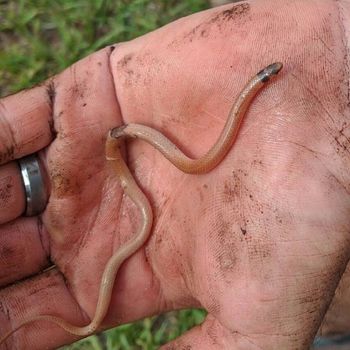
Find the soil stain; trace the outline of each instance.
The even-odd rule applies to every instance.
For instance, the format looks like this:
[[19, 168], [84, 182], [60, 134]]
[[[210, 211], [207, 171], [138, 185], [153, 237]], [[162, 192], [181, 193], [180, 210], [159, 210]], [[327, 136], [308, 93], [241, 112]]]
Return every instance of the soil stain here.
[[[195, 39], [200, 38], [207, 38], [210, 34], [211, 30], [215, 27], [220, 31], [225, 25], [236, 22], [245, 20], [248, 18], [251, 8], [249, 3], [242, 3], [234, 5], [230, 8], [216, 13], [206, 21], [198, 25], [184, 35], [184, 39], [191, 42]], [[176, 40], [171, 44], [175, 44], [177, 40]]]
[[8, 176], [1, 180], [0, 185], [0, 201], [5, 203], [3, 204], [5, 204], [9, 202], [11, 198], [12, 194], [13, 183], [13, 179], [9, 176]]

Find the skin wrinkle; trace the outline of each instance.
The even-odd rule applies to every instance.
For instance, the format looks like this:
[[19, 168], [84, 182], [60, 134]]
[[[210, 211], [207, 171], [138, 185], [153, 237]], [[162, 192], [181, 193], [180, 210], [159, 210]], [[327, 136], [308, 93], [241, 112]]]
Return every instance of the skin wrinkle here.
[[[167, 217], [171, 217], [172, 213], [171, 213], [173, 205], [172, 205], [174, 200], [176, 196], [174, 196], [169, 200], [167, 199], [166, 203], [162, 207], [162, 215], [160, 220], [155, 223], [155, 227], [162, 227], [164, 222]], [[167, 279], [161, 278], [161, 275], [156, 267], [156, 264], [152, 263], [150, 265], [154, 275], [158, 281], [163, 280], [161, 291], [165, 289], [163, 284], [171, 285], [171, 281], [167, 282]], [[164, 235], [164, 230], [157, 230], [156, 228], [152, 235], [151, 239], [155, 241], [155, 247], [157, 248], [158, 245], [162, 244], [162, 238]], [[189, 286], [189, 282], [186, 281], [186, 275], [181, 274], [181, 278], [182, 282], [179, 284], [187, 289], [187, 293], [184, 293], [185, 295], [189, 295], [188, 292], [192, 289]], [[186, 176], [184, 174], [181, 181], [178, 181], [177, 185], [174, 189], [174, 194], [178, 193], [181, 188], [186, 180]], [[167, 244], [171, 245], [171, 249], [176, 251], [178, 255], [179, 251], [176, 245], [176, 233], [174, 239], [167, 240]], [[174, 309], [175, 301], [168, 303], [165, 309], [170, 309], [168, 310]], [[149, 244], [146, 248], [146, 252], [148, 255], [148, 250], [150, 249]], [[159, 212], [158, 215], [155, 211], [155, 216], [159, 218]], [[164, 298], [164, 300], [168, 300], [170, 298]], [[179, 264], [183, 266], [181, 262]], [[198, 304], [198, 301], [195, 303]], [[169, 280], [169, 274], [168, 277]]]
[[350, 190], [346, 187], [346, 185], [341, 182], [337, 177], [336, 174], [333, 173], [330, 168], [326, 166], [326, 165], [318, 155], [318, 154], [323, 155], [318, 152], [311, 149], [306, 146], [300, 144], [296, 142], [289, 141], [285, 141], [287, 142], [295, 145], [304, 149], [308, 152], [315, 158], [319, 161], [322, 166], [329, 172], [329, 175], [333, 177], [339, 185], [341, 187], [342, 187], [347, 194], [350, 194]]
[[47, 236], [44, 237], [43, 233], [43, 229], [44, 229], [42, 220], [40, 216], [38, 216], [37, 219], [37, 230], [39, 237], [42, 249], [45, 253], [46, 258], [48, 262], [51, 262], [50, 259], [51, 254], [50, 249], [50, 245], [46, 238]]
[[344, 57], [345, 65], [347, 80], [347, 96], [348, 106], [350, 102], [350, 58], [349, 53], [350, 47], [349, 43], [349, 39], [348, 37], [346, 41], [347, 33], [346, 28], [344, 23], [345, 21], [344, 10], [341, 5], [340, 5], [342, 1], [340, 0], [335, 0], [335, 4], [336, 3], [338, 8], [339, 22], [342, 30], [342, 34], [341, 38], [343, 45], [345, 49], [345, 55]]
[[49, 102], [51, 109], [52, 113], [54, 110], [55, 100], [56, 94], [56, 90], [55, 83], [53, 79], [50, 79], [47, 85], [45, 86], [47, 87], [46, 90], [49, 100]]
[[[90, 234], [93, 230], [93, 228], [99, 216], [101, 209], [101, 201], [99, 201], [98, 209], [94, 211], [94, 215], [90, 218], [89, 219], [90, 222], [85, 229], [85, 234], [79, 235], [79, 240], [75, 253], [77, 255], [79, 255], [79, 253], [88, 243], [90, 239]], [[102, 193], [100, 197], [102, 198]], [[113, 247], [110, 248], [113, 250]], [[73, 260], [74, 256], [72, 256]]]
[[[291, 73], [291, 74], [314, 98], [318, 103], [322, 109], [322, 111], [324, 111], [328, 117], [326, 119], [322, 117], [322, 113], [319, 113], [318, 116], [323, 119], [325, 125], [329, 126], [328, 127], [323, 129], [328, 133], [328, 134], [331, 140], [334, 140], [339, 147], [340, 147], [347, 153], [350, 151], [340, 142], [338, 137], [332, 126], [333, 123], [333, 127], [335, 123], [335, 119], [333, 117], [331, 112], [327, 110], [322, 102], [311, 89], [311, 88], [307, 86], [304, 82], [293, 73]], [[331, 123], [328, 122], [331, 121]]]
[[[22, 280], [33, 275], [39, 270], [47, 266], [47, 258], [45, 254], [38, 259], [34, 259], [37, 270], [35, 271], [31, 270], [32, 261], [29, 255], [30, 249], [33, 248], [36, 250], [40, 247], [40, 239], [37, 235], [31, 236], [31, 232], [26, 230], [24, 226], [17, 224], [14, 220], [6, 225], [8, 228], [8, 232], [3, 236], [2, 245], [0, 245], [0, 262], [2, 266], [0, 277], [1, 287], [4, 288], [20, 280]], [[16, 242], [21, 236], [26, 242], [26, 244], [16, 244]], [[27, 265], [28, 261], [30, 265]], [[31, 221], [32, 219], [27, 220]]]
[[61, 275], [67, 291], [71, 298], [74, 302], [77, 307], [77, 309], [79, 312], [81, 317], [84, 322], [84, 323], [91, 322], [91, 320], [87, 311], [80, 305], [78, 300], [71, 285], [66, 277], [63, 272], [56, 267], [55, 266], [55, 270], [59, 271]]
[[[323, 104], [317, 96], [311, 89], [311, 88], [304, 83], [303, 80], [293, 73], [291, 73], [291, 77], [292, 75], [304, 89], [306, 89], [313, 98], [321, 108], [327, 115], [334, 125], [334, 119], [330, 113], [325, 108]], [[325, 120], [321, 114], [320, 115], [320, 116], [327, 127], [325, 130], [329, 135], [330, 136], [333, 138], [332, 129], [329, 124], [328, 125], [326, 118]]]
[[[345, 49], [345, 53], [344, 58], [345, 66], [344, 64], [346, 74], [345, 74], [347, 86], [347, 107], [349, 107], [350, 101], [350, 79], [349, 58], [349, 46], [346, 42], [345, 38], [346, 36], [346, 32], [344, 22], [344, 16], [342, 12], [340, 4], [340, 0], [336, 0], [336, 5], [337, 3], [338, 9], [339, 21], [343, 35], [341, 37], [342, 42]], [[349, 109], [348, 112], [347, 114], [349, 114]]]
[[[154, 264], [150, 264], [153, 274], [156, 277], [159, 282], [160, 285], [160, 275], [158, 269], [155, 268]], [[153, 235], [152, 238], [156, 240], [156, 244], [159, 244], [163, 241], [157, 241], [157, 235], [160, 236], [158, 235], [163, 236], [163, 230], [160, 232], [156, 231], [155, 233], [156, 235]], [[172, 240], [167, 241], [167, 243], [173, 247], [171, 248], [175, 248], [174, 241]], [[160, 288], [160, 290], [162, 293], [163, 295], [163, 292], [162, 292], [164, 288]], [[167, 309], [171, 309], [172, 308], [168, 306]], [[165, 301], [168, 299], [164, 298]], [[148, 259], [150, 263], [150, 261], [152, 260]], [[149, 249], [147, 248], [146, 248], [147, 250]], [[173, 304], [175, 303], [170, 303]], [[170, 283], [169, 284], [170, 286]]]

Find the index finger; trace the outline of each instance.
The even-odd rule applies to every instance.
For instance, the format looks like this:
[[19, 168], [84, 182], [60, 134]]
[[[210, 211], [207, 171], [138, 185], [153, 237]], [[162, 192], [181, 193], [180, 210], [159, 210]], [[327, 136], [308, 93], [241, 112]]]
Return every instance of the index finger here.
[[0, 99], [0, 164], [8, 163], [11, 160], [20, 158], [28, 154], [34, 153], [48, 145], [54, 136], [53, 127], [52, 107], [55, 94], [53, 79], [49, 83]]

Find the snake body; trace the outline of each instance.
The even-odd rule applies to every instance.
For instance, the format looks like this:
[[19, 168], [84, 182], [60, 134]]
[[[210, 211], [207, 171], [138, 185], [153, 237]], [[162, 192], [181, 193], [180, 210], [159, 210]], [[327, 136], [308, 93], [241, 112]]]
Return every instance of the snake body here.
[[73, 335], [87, 336], [93, 333], [99, 328], [107, 313], [110, 304], [115, 278], [122, 263], [144, 245], [151, 233], [153, 218], [152, 208], [147, 198], [137, 184], [122, 156], [120, 148], [125, 138], [138, 138], [144, 140], [162, 153], [172, 164], [185, 173], [196, 174], [209, 172], [221, 162], [232, 146], [237, 136], [242, 120], [254, 97], [265, 84], [282, 69], [282, 64], [277, 62], [268, 66], [250, 79], [231, 108], [225, 125], [217, 141], [205, 155], [197, 159], [192, 159], [188, 157], [174, 144], [161, 133], [145, 125], [133, 124], [124, 125], [110, 130], [107, 136], [105, 151], [107, 160], [113, 167], [117, 178], [125, 194], [130, 197], [141, 213], [141, 223], [134, 237], [118, 249], [108, 261], [104, 270], [101, 281], [95, 315], [89, 324], [81, 327], [73, 325], [59, 317], [48, 315], [35, 316], [21, 322], [13, 329], [0, 338], [0, 345], [6, 341], [12, 334], [27, 324], [38, 321], [45, 321], [54, 323]]

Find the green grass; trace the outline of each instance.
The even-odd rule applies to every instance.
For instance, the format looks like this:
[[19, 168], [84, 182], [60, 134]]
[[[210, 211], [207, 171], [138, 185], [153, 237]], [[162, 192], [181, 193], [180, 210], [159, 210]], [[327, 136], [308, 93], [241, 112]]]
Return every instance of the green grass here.
[[[0, 96], [10, 94], [38, 83], [59, 72], [77, 60], [109, 44], [132, 39], [183, 16], [208, 8], [208, 0], [113, 0], [66, 0], [62, 1], [42, 0], [22, 0], [12, 1], [0, 0]], [[156, 349], [161, 345], [178, 336], [193, 326], [202, 322], [205, 312], [198, 310], [185, 310], [147, 319], [131, 324], [125, 325], [81, 341], [61, 349], [108, 350]]]
[[60, 348], [63, 350], [77, 350], [81, 349], [88, 350], [153, 350], [157, 349], [162, 345], [174, 339], [192, 327], [199, 324], [204, 320], [205, 314], [204, 310], [183, 310], [178, 312], [173, 312], [152, 318], [147, 318], [138, 322], [117, 327], [98, 335], [92, 336], [68, 346]]
[[150, 31], [182, 16], [208, 8], [208, 0], [117, 0], [112, 1], [104, 0], [67, 0], [63, 1], [41, 0], [26, 0], [8, 1], [0, 0], [0, 96], [28, 87], [39, 82], [60, 71], [79, 59], [109, 44], [129, 40]]

